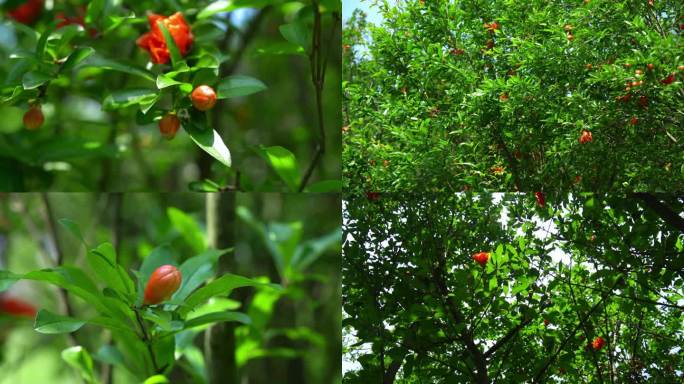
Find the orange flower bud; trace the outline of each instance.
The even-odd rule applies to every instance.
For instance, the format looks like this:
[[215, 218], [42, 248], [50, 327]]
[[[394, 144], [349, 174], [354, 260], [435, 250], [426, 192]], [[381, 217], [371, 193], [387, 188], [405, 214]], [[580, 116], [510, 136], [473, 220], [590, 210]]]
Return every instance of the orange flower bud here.
[[180, 127], [180, 121], [178, 117], [177, 117], [175, 113], [167, 113], [159, 122], [159, 129], [162, 136], [168, 140], [170, 140], [174, 138], [176, 134]]
[[193, 106], [197, 109], [201, 111], [206, 111], [213, 108], [217, 100], [217, 96], [213, 88], [209, 86], [205, 85], [200, 85], [193, 90], [190, 96]]
[[144, 296], [144, 305], [151, 305], [158, 304], [170, 298], [179, 288], [181, 284], [182, 278], [180, 271], [174, 265], [162, 265], [152, 273], [145, 289]]
[[43, 124], [44, 120], [44, 116], [42, 112], [40, 104], [35, 104], [30, 107], [28, 111], [24, 114], [23, 118], [23, 122], [26, 128], [30, 130], [34, 130], [39, 128]]

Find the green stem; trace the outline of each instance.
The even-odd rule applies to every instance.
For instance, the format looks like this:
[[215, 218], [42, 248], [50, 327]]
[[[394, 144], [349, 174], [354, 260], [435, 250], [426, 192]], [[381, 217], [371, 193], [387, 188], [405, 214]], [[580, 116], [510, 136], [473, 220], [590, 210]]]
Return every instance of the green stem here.
[[146, 345], [151, 358], [155, 374], [161, 373], [157, 363], [155, 354], [152, 345], [152, 341], [140, 313], [140, 308], [134, 307], [133, 309], [135, 313], [137, 321], [140, 327], [142, 334], [143, 341]]

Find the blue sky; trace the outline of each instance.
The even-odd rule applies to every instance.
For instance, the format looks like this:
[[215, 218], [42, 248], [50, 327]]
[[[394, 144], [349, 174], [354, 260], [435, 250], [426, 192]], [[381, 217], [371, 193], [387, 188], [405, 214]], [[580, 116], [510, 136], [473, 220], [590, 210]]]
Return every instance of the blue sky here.
[[364, 11], [368, 16], [367, 20], [372, 23], [378, 24], [382, 21], [382, 17], [372, 5], [372, 0], [342, 0], [343, 16], [343, 21], [347, 20], [355, 9], [360, 9]]

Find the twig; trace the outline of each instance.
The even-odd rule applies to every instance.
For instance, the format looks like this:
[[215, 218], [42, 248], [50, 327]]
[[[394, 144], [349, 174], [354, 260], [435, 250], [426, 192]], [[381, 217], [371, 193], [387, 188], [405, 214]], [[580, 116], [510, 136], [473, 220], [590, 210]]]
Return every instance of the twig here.
[[[326, 139], [323, 112], [323, 91], [327, 62], [327, 56], [328, 52], [324, 55], [321, 49], [322, 23], [320, 9], [318, 0], [313, 0], [314, 22], [314, 26], [312, 38], [312, 49], [309, 56], [312, 75], [312, 81], [315, 92], [317, 120], [318, 122], [318, 139], [312, 159], [300, 182], [298, 191], [301, 192], [305, 189], [314, 170], [318, 165], [322, 156], [325, 152], [325, 143]], [[335, 35], [336, 28], [332, 28], [329, 38], [329, 44]]]
[[155, 354], [152, 346], [152, 342], [139, 310], [141, 310], [137, 307], [132, 307], [133, 311], [135, 312], [136, 318], [141, 330], [142, 334], [143, 340], [146, 345], [151, 358], [154, 370], [157, 375], [160, 371], [157, 363]]

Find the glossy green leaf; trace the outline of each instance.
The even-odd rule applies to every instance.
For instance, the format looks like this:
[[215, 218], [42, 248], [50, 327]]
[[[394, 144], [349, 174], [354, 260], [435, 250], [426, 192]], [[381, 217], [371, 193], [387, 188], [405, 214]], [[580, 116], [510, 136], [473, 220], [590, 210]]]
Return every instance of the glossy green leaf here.
[[290, 151], [283, 147], [278, 146], [268, 147], [261, 146], [257, 149], [257, 153], [267, 162], [286, 184], [291, 191], [296, 191], [300, 182], [300, 178], [297, 161], [294, 155]]
[[194, 318], [188, 321], [186, 321], [185, 326], [186, 329], [219, 322], [238, 322], [244, 324], [251, 324], [251, 320], [249, 316], [245, 314], [240, 312], [223, 311], [221, 312], [217, 312], [211, 313]]
[[189, 245], [190, 245], [195, 252], [203, 252], [206, 248], [206, 237], [197, 220], [192, 217], [181, 210], [174, 207], [169, 207], [167, 210], [167, 214], [172, 224]]
[[218, 99], [246, 96], [265, 90], [267, 87], [264, 83], [257, 79], [248, 76], [240, 75], [235, 75], [222, 79], [218, 86]]
[[35, 322], [34, 330], [40, 333], [49, 334], [71, 333], [81, 328], [87, 322], [65, 316], [62, 316], [43, 309], [38, 312]]
[[97, 383], [95, 376], [92, 358], [88, 352], [81, 346], [73, 346], [62, 351], [61, 355], [62, 359], [78, 371], [81, 376], [86, 383]]
[[231, 167], [231, 156], [230, 152], [217, 132], [206, 125], [206, 121], [191, 119], [189, 123], [183, 125], [184, 128], [188, 133], [194, 142], [202, 149], [227, 167]]
[[96, 52], [92, 47], [81, 47], [76, 49], [69, 55], [67, 59], [62, 65], [60, 71], [67, 71], [75, 67]]

